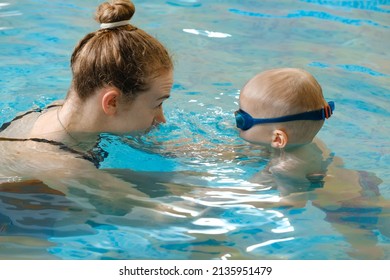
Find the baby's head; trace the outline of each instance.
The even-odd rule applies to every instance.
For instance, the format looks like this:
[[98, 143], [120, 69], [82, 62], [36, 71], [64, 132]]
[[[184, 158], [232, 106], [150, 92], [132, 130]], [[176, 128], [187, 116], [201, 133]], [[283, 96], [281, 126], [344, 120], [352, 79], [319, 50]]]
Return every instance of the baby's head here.
[[[262, 72], [250, 79], [242, 89], [240, 94], [239, 103], [240, 109], [236, 115], [237, 123], [239, 127], [241, 122], [240, 137], [249, 142], [259, 144], [270, 145], [275, 148], [283, 148], [287, 146], [300, 145], [310, 143], [323, 125], [325, 118], [320, 116], [330, 117], [332, 111], [323, 96], [321, 87], [314, 77], [309, 73], [301, 69], [289, 68], [280, 68]], [[251, 122], [249, 115], [255, 119], [264, 119], [285, 117], [289, 120], [291, 115], [299, 114], [314, 111], [318, 111], [301, 116], [301, 120], [286, 121], [286, 119], [272, 120], [265, 120], [265, 123], [255, 124], [249, 128], [241, 123], [247, 121]]]

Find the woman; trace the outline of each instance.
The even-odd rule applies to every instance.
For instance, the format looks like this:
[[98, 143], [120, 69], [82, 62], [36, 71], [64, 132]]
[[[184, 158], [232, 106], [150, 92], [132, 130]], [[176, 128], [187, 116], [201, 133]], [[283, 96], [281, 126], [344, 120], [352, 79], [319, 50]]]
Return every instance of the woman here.
[[128, 0], [118, 0], [99, 5], [96, 14], [96, 19], [101, 25], [100, 29], [87, 35], [78, 43], [71, 57], [72, 83], [64, 102], [57, 102], [42, 110], [28, 112], [3, 125], [0, 130], [0, 151], [3, 155], [0, 160], [0, 183], [31, 178], [38, 179], [51, 186], [61, 187], [72, 185], [114, 188], [121, 188], [127, 192], [129, 184], [95, 168], [99, 163], [99, 155], [92, 152], [99, 138], [99, 133], [134, 134], [145, 133], [158, 124], [165, 122], [162, 105], [169, 96], [173, 81], [173, 63], [165, 47], [156, 39], [142, 30], [130, 24], [130, 20], [135, 12], [135, 6]]

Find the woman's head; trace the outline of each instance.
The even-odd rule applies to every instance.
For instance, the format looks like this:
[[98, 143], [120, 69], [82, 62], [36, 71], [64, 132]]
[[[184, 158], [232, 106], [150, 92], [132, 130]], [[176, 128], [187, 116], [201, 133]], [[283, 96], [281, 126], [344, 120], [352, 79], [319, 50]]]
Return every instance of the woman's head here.
[[[84, 101], [94, 94], [98, 90], [104, 87], [115, 87], [121, 92], [123, 101], [132, 101], [141, 93], [149, 90], [153, 80], [158, 77], [173, 71], [173, 64], [171, 58], [166, 49], [159, 41], [144, 31], [130, 24], [123, 25], [114, 27], [104, 28], [88, 34], [79, 42], [74, 51], [71, 58], [71, 66], [73, 75], [72, 86], [72, 91], [76, 93], [81, 100]], [[125, 21], [129, 21], [135, 13], [135, 6], [128, 0], [114, 0], [114, 1], [102, 3], [97, 9], [95, 18], [101, 24]]]
[[[321, 87], [314, 77], [309, 73], [301, 69], [291, 68], [280, 68], [262, 72], [249, 80], [242, 90], [240, 96], [240, 108], [247, 112], [255, 118], [272, 118], [291, 115], [311, 111], [318, 110], [325, 107], [327, 103], [324, 99]], [[303, 144], [311, 141], [321, 128], [324, 122], [323, 120], [315, 121], [304, 120], [279, 123], [265, 124], [255, 126], [247, 131], [242, 131], [241, 136], [249, 141], [254, 142], [258, 138], [262, 138], [262, 143], [272, 143], [273, 139], [273, 131], [278, 130], [287, 134], [289, 144]]]

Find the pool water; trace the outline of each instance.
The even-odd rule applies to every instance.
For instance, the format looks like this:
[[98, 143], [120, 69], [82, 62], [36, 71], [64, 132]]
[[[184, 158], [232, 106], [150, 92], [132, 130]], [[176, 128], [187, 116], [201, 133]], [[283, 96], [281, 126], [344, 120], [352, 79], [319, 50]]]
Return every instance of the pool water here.
[[[76, 188], [66, 195], [38, 181], [0, 183], [0, 259], [390, 259], [390, 138], [390, 53], [390, 1], [335, 1], [305, 0], [297, 1], [180, 0], [164, 1], [133, 1], [137, 9], [133, 23], [154, 35], [170, 49], [175, 62], [175, 81], [171, 97], [165, 104], [167, 123], [140, 139], [103, 135], [100, 145], [109, 154], [100, 167], [132, 183], [156, 204], [170, 206], [166, 210], [137, 203], [133, 206], [107, 203], [109, 197], [89, 194], [89, 204], [71, 198], [86, 195]], [[240, 139], [234, 125], [233, 113], [238, 107], [239, 90], [247, 80], [259, 71], [277, 67], [301, 67], [312, 73], [322, 85], [326, 99], [336, 101], [336, 113], [326, 123], [318, 135], [334, 156], [344, 160], [336, 170], [345, 170], [357, 177], [347, 189], [347, 177], [340, 176], [337, 184], [332, 181], [303, 190], [298, 186], [291, 192], [297, 205], [292, 207], [282, 204], [280, 191], [264, 184], [261, 188], [249, 180], [269, 164], [269, 154], [260, 147], [250, 146]], [[11, 0], [0, 4], [0, 124], [11, 120], [19, 113], [35, 107], [43, 107], [55, 100], [64, 98], [70, 82], [69, 58], [76, 42], [89, 32], [98, 28], [92, 17], [98, 1], [65, 1]]]

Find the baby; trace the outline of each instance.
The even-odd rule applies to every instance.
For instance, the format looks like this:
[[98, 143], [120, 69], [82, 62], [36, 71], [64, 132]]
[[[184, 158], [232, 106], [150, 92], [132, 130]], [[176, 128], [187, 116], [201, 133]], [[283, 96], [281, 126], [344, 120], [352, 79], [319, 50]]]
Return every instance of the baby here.
[[[376, 246], [377, 239], [374, 231], [378, 231], [386, 236], [390, 236], [390, 225], [388, 215], [389, 201], [382, 197], [378, 187], [383, 181], [370, 172], [352, 170], [344, 168], [342, 159], [334, 155], [315, 137], [323, 125], [325, 120], [331, 116], [334, 110], [334, 102], [325, 102], [321, 87], [314, 77], [304, 70], [292, 68], [270, 69], [258, 74], [248, 81], [241, 91], [239, 101], [240, 109], [235, 113], [237, 126], [240, 130], [240, 137], [251, 143], [264, 146], [270, 150], [270, 157], [267, 167], [252, 177], [251, 181], [265, 187], [272, 187], [280, 193], [281, 200], [273, 206], [277, 207], [284, 206], [302, 208], [309, 202], [325, 214], [325, 220], [331, 223], [333, 228], [340, 232], [350, 244], [352, 249], [349, 253], [353, 258], [376, 259], [381, 259], [385, 257], [383, 248]], [[376, 219], [366, 222], [371, 213], [382, 213]]]
[[[278, 182], [286, 188], [291, 185], [296, 189], [305, 188], [311, 185], [321, 182], [326, 173], [326, 169], [333, 156], [324, 155], [324, 147], [314, 138], [322, 127], [325, 120], [332, 115], [334, 108], [334, 102], [327, 103], [323, 96], [321, 87], [314, 77], [303, 69], [287, 68], [281, 68], [261, 72], [248, 81], [241, 91], [239, 101], [240, 109], [235, 114], [237, 126], [240, 130], [240, 137], [251, 143], [263, 145], [271, 150], [270, 162], [265, 170], [256, 176], [255, 181], [268, 174], [272, 176], [274, 181]], [[282, 195], [287, 190], [281, 190]]]

